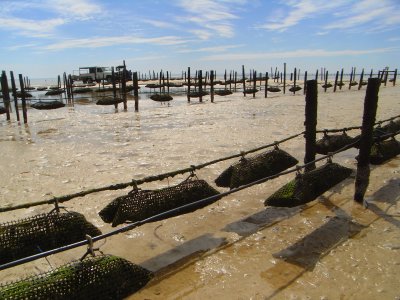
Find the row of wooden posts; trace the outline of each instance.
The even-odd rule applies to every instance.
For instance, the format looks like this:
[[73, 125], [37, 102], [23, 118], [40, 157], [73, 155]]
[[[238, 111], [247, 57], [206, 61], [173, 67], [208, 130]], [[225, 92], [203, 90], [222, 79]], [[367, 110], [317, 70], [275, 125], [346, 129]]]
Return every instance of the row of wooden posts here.
[[[244, 64], [242, 67], [242, 77], [239, 81], [237, 72], [230, 71], [229, 81], [225, 70], [224, 79], [225, 90], [229, 82], [229, 91], [232, 91], [232, 84], [236, 93], [236, 83], [242, 83], [243, 95], [252, 94], [254, 99], [257, 89], [257, 80], [261, 88], [264, 80], [264, 97], [267, 98], [268, 94], [268, 83], [270, 74], [267, 71], [264, 76], [252, 69], [250, 72], [249, 80], [246, 78]], [[187, 85], [187, 100], [189, 103], [193, 95], [191, 92], [192, 80], [194, 80], [194, 92], [198, 90], [197, 97], [201, 103], [205, 94], [208, 79], [210, 83], [210, 100], [214, 103], [214, 87], [216, 79], [216, 71], [205, 72], [204, 78], [202, 70], [196, 71], [194, 77], [191, 76], [191, 69], [189, 66], [187, 72], [181, 72]], [[132, 72], [132, 78], [125, 78], [126, 74], [126, 66], [124, 61], [122, 74], [119, 88], [116, 87], [116, 76], [112, 67], [112, 84], [113, 98], [123, 100], [121, 101], [115, 101], [114, 107], [118, 109], [118, 102], [122, 102], [126, 111], [127, 107], [127, 89], [126, 82], [132, 79], [135, 104], [135, 111], [139, 111], [139, 77], [138, 72]], [[6, 111], [7, 120], [10, 120], [10, 96], [7, 76], [5, 71], [2, 72], [1, 82], [3, 93], [3, 100]], [[73, 80], [71, 75], [63, 74], [64, 90], [67, 102], [73, 105], [74, 101]], [[27, 115], [25, 93], [25, 87], [30, 85], [30, 81], [27, 77], [23, 77], [19, 73], [19, 79], [21, 92], [23, 117], [25, 123], [27, 123]], [[272, 79], [274, 83], [283, 83], [283, 92], [285, 95], [287, 86], [286, 79], [286, 63], [284, 63], [284, 71], [279, 73], [276, 67], [274, 74], [271, 67]], [[157, 77], [159, 81], [160, 93], [165, 93], [165, 86], [167, 86], [167, 94], [169, 94], [169, 81], [171, 77], [169, 72], [166, 73], [167, 83], [165, 85], [165, 75], [162, 70], [158, 75], [153, 70], [153, 78]], [[356, 78], [356, 68], [352, 68], [350, 75], [349, 89], [356, 84], [359, 90], [365, 84], [364, 77], [364, 68], [361, 72], [358, 83], [355, 82]], [[395, 86], [397, 74], [397, 70], [391, 71], [387, 68], [378, 72], [378, 77], [382, 83], [386, 86], [388, 80], [389, 74], [393, 74], [392, 82]], [[18, 99], [13, 72], [11, 70], [10, 74], [12, 89], [12, 93], [14, 96], [15, 109], [18, 121], [20, 121], [18, 109]], [[340, 72], [336, 71], [335, 80], [333, 86], [333, 91], [336, 92], [337, 88], [342, 89], [344, 72], [343, 67]], [[329, 87], [329, 72], [325, 69], [321, 69], [320, 77], [324, 82], [324, 91], [326, 92]], [[293, 83], [288, 86], [297, 87], [297, 82], [300, 78], [300, 70], [294, 67], [294, 72], [290, 73], [290, 79]], [[304, 74], [303, 93], [306, 94], [307, 86], [307, 70]], [[250, 82], [252, 88], [246, 89], [246, 80]], [[58, 86], [61, 90], [61, 77], [58, 75]], [[315, 80], [318, 80], [319, 70], [315, 72]], [[370, 71], [369, 78], [373, 77], [373, 70]], [[292, 89], [292, 93], [296, 94], [296, 89]]]

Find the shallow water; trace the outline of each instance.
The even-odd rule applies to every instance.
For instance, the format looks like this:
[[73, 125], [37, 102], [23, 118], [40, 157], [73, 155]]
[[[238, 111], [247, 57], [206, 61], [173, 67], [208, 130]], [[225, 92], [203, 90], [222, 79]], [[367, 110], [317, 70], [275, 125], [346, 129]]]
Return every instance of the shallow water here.
[[[273, 191], [294, 177], [287, 175], [225, 197], [215, 203], [193, 213], [145, 225], [98, 243], [103, 252], [122, 256], [157, 273], [156, 279], [131, 299], [205, 299], [264, 299], [272, 296], [281, 299], [392, 299], [399, 295], [397, 275], [400, 270], [399, 249], [400, 238], [399, 223], [399, 159], [395, 158], [383, 167], [374, 167], [368, 193], [376, 211], [366, 210], [351, 201], [355, 179], [350, 178], [305, 207], [288, 209], [264, 207], [263, 202]], [[266, 100], [259, 91], [255, 99], [237, 94], [215, 98], [215, 104], [206, 96], [202, 104], [195, 98], [189, 104], [183, 95], [166, 104], [155, 102], [141, 95], [139, 112], [135, 112], [133, 98], [129, 96], [128, 111], [108, 106], [96, 106], [90, 94], [73, 106], [47, 111], [28, 110], [28, 125], [19, 125], [14, 118], [9, 123], [1, 115], [0, 128], [0, 147], [3, 158], [0, 163], [0, 207], [7, 206], [59, 196], [185, 168], [268, 144], [304, 130], [304, 94], [270, 96]], [[365, 89], [323, 93], [319, 90], [318, 128], [342, 128], [361, 125]], [[126, 193], [129, 189], [108, 191], [77, 198], [63, 204], [69, 210], [78, 211], [105, 233], [112, 229], [98, 217], [98, 212], [115, 197]], [[377, 121], [400, 114], [399, 87], [381, 87]], [[11, 280], [27, 274], [48, 270], [50, 265], [45, 259], [40, 260], [0, 272], [0, 280]], [[214, 186], [213, 180], [237, 158], [209, 166], [195, 173]], [[50, 211], [52, 206], [38, 206], [1, 214], [2, 222]], [[296, 157], [302, 163], [304, 155], [304, 139], [300, 137], [281, 144], [281, 148]], [[49, 263], [54, 266], [81, 257], [85, 251], [84, 247], [48, 257]], [[334, 161], [355, 169], [355, 149], [334, 156]], [[179, 183], [186, 178], [187, 174], [159, 182], [145, 184], [143, 188], [159, 188]], [[358, 130], [349, 132], [353, 137]]]

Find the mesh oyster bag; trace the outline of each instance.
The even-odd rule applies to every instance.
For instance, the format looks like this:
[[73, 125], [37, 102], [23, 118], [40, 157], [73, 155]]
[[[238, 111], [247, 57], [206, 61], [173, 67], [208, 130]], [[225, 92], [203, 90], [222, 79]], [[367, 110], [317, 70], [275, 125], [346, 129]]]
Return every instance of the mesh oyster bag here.
[[53, 100], [55, 101], [39, 101], [35, 103], [31, 104], [31, 107], [39, 110], [47, 110], [60, 108], [65, 107], [65, 104], [57, 100]]
[[101, 231], [85, 219], [83, 215], [76, 212], [58, 213], [55, 211], [49, 214], [42, 214], [19, 220], [6, 223], [0, 224], [0, 263], [6, 263], [21, 258], [66, 245], [86, 239], [84, 235], [96, 236], [101, 234]]
[[[141, 190], [133, 191], [127, 195], [116, 198], [98, 213], [104, 222], [111, 223], [113, 227], [128, 221], [134, 222], [139, 221], [166, 211], [206, 198], [220, 194], [219, 192], [209, 185], [206, 181], [202, 180], [187, 179], [178, 185], [156, 190]], [[218, 198], [204, 203], [200, 203], [191, 207], [185, 208], [173, 215], [177, 215], [194, 211], [218, 200]]]
[[0, 299], [9, 300], [21, 299], [28, 300], [71, 299], [87, 300], [90, 299], [121, 299], [137, 291], [146, 285], [148, 281], [153, 277], [151, 272], [122, 258], [111, 255], [102, 255], [94, 257], [89, 257], [81, 261], [76, 261], [62, 266], [50, 272], [38, 275], [31, 276], [21, 280], [4, 285], [0, 285]]
[[298, 160], [283, 150], [277, 148], [275, 149], [261, 153], [252, 157], [247, 158], [243, 158], [238, 162], [232, 165], [222, 172], [215, 181], [217, 186], [235, 188], [278, 173], [283, 171], [297, 164]]
[[334, 152], [344, 147], [345, 146], [355, 142], [355, 139], [349, 136], [345, 133], [341, 133], [343, 134], [336, 134], [332, 135], [324, 134], [324, 137], [320, 139], [316, 142], [316, 152], [320, 154], [326, 155], [330, 152]]
[[374, 144], [371, 148], [370, 155], [370, 163], [373, 164], [377, 165], [381, 164], [390, 159], [400, 154], [400, 144], [395, 138], [388, 140], [379, 142]]
[[352, 169], [347, 168], [335, 163], [328, 163], [324, 165], [304, 174], [298, 174], [295, 179], [286, 184], [264, 201], [265, 206], [286, 207], [295, 207], [306, 203], [312, 201], [334, 186], [350, 176]]

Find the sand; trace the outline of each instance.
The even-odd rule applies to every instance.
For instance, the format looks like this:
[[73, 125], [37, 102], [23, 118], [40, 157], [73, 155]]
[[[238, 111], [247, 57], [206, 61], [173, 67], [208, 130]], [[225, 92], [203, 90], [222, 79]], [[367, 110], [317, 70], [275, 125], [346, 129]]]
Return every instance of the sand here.
[[[156, 276], [148, 285], [128, 299], [399, 299], [398, 276], [400, 269], [400, 161], [398, 157], [380, 166], [373, 166], [366, 198], [369, 204], [368, 209], [354, 202], [354, 174], [314, 201], [295, 209], [264, 207], [264, 200], [294, 175], [287, 175], [225, 197], [213, 204], [192, 213], [157, 222], [146, 224], [128, 232], [96, 243], [103, 252], [121, 256], [154, 272]], [[0, 119], [0, 139], [2, 158], [0, 165], [0, 207], [59, 196], [184, 168], [248, 150], [282, 139], [304, 130], [304, 96], [301, 92], [295, 95], [270, 95], [266, 100], [260, 91], [254, 98], [237, 93], [224, 97], [216, 97], [213, 104], [207, 96], [201, 104], [194, 98], [189, 105], [184, 96], [175, 97], [169, 104], [161, 104], [142, 97], [139, 112], [135, 112], [132, 97], [128, 102], [128, 110], [115, 112], [113, 108], [96, 106], [90, 99], [82, 99], [74, 106], [51, 111], [28, 110], [29, 122], [26, 126]], [[342, 128], [361, 125], [365, 88], [350, 90], [346, 87], [337, 92], [319, 90], [318, 128]], [[99, 218], [98, 212], [115, 197], [126, 194], [130, 189], [97, 193], [63, 203], [68, 210], [82, 213], [105, 233], [113, 229]], [[87, 248], [81, 247], [16, 267], [0, 271], [0, 282], [46, 271], [82, 256]], [[377, 121], [400, 114], [400, 88], [389, 86], [380, 89]], [[52, 206], [37, 206], [0, 214], [2, 222], [30, 216], [51, 210]], [[197, 176], [215, 186], [214, 179], [237, 158], [196, 171]], [[280, 147], [302, 162], [304, 157], [304, 139], [300, 137], [284, 143]], [[355, 170], [357, 150], [351, 149], [334, 157], [334, 161]], [[157, 182], [146, 184], [142, 188], [159, 188], [180, 183], [188, 174]], [[360, 132], [356, 130], [348, 133], [353, 136]]]

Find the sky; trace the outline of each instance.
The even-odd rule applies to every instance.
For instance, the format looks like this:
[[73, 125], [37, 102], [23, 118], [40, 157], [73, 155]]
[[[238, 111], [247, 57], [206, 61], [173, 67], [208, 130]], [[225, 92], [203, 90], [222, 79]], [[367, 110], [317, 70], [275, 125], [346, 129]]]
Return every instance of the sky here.
[[264, 73], [276, 67], [282, 71], [285, 61], [289, 70], [296, 68], [313, 73], [322, 66], [333, 73], [343, 68], [350, 73], [351, 67], [379, 70], [389, 66], [391, 70], [399, 67], [400, 57], [400, 0], [197, 0], [0, 0], [0, 69], [35, 78], [50, 78], [63, 73], [74, 74], [79, 67], [92, 66], [120, 66], [124, 60], [128, 69], [145, 73], [162, 70], [178, 74], [190, 67], [194, 70], [241, 71], [241, 66]]

